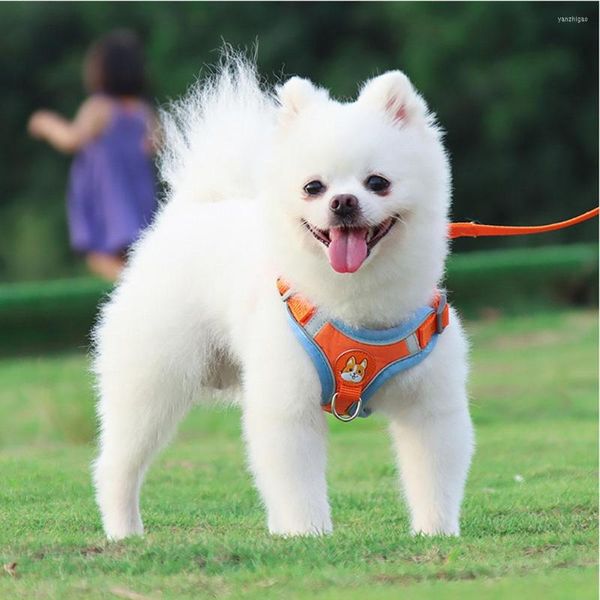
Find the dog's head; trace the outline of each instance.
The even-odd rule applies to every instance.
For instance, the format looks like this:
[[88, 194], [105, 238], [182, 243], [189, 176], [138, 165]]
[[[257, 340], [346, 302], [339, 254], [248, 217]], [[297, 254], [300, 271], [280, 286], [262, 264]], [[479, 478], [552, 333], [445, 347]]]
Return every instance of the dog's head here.
[[439, 131], [423, 100], [402, 72], [393, 71], [365, 82], [356, 102], [341, 103], [331, 99], [327, 91], [314, 86], [310, 81], [294, 77], [278, 89], [279, 113], [271, 182], [273, 200], [285, 233], [284, 247], [291, 253], [318, 268], [358, 277], [374, 269], [399, 270], [409, 257], [434, 252], [440, 276], [446, 251], [445, 230], [449, 196], [449, 170]]

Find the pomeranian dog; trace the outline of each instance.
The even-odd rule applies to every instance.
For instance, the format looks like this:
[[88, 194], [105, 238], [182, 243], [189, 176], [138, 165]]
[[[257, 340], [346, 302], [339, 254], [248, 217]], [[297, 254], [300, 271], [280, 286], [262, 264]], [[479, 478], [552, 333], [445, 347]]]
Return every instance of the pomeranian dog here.
[[[316, 535], [333, 531], [326, 481], [326, 416], [321, 407], [321, 386], [313, 362], [292, 331], [275, 281], [281, 276], [330, 318], [351, 328], [389, 329], [403, 323], [437, 296], [448, 250], [447, 221], [450, 199], [450, 172], [440, 130], [423, 99], [401, 71], [391, 71], [364, 82], [355, 102], [340, 102], [306, 79], [293, 77], [272, 91], [261, 84], [253, 65], [239, 57], [228, 58], [215, 73], [199, 83], [164, 115], [165, 148], [160, 166], [169, 194], [155, 221], [135, 247], [117, 288], [104, 306], [95, 333], [94, 367], [99, 392], [100, 452], [94, 464], [95, 493], [109, 540], [144, 533], [138, 502], [144, 474], [157, 451], [167, 443], [190, 406], [223, 390], [240, 405], [249, 466], [266, 509], [269, 532], [280, 535]], [[419, 364], [389, 379], [370, 401], [370, 409], [387, 417], [413, 533], [458, 535], [460, 507], [473, 448], [473, 435], [466, 392], [467, 344], [456, 312], [450, 309], [449, 323], [430, 355]], [[365, 367], [355, 364], [347, 369], [354, 381], [362, 379]]]

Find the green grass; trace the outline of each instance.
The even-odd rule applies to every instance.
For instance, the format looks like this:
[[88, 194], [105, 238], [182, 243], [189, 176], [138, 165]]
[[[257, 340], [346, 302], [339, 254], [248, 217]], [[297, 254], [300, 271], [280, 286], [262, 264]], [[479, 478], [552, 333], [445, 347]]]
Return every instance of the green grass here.
[[581, 599], [597, 597], [597, 314], [571, 311], [472, 323], [469, 328], [473, 345], [472, 412], [477, 428], [478, 447], [468, 485], [460, 539], [409, 537], [406, 511], [398, 501], [395, 471], [383, 421], [375, 418], [346, 425], [331, 421], [329, 478], [336, 532], [324, 539], [274, 539], [265, 534], [264, 515], [245, 469], [236, 411], [197, 409], [185, 422], [175, 443], [158, 459], [148, 477], [142, 501], [147, 537], [109, 545], [104, 541], [92, 496], [88, 467], [93, 455], [93, 400], [84, 357], [76, 355], [0, 360], [0, 564], [16, 563], [16, 577], [0, 571], [0, 599], [61, 598], [340, 598], [345, 600], [392, 598], [510, 598]]

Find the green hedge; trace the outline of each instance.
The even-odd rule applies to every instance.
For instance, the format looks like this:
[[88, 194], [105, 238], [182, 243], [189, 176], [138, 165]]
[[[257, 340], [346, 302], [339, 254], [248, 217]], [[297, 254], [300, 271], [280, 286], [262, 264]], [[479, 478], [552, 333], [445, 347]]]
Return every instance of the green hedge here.
[[[446, 283], [451, 302], [470, 318], [500, 312], [513, 313], [571, 305], [596, 305], [598, 296], [598, 247], [595, 243], [566, 246], [466, 253], [452, 256], [448, 264]], [[110, 292], [110, 285], [91, 277], [53, 281], [0, 285], [0, 353], [4, 354], [69, 349], [86, 349], [89, 345], [89, 331], [94, 321], [99, 302]]]
[[488, 314], [489, 309], [511, 313], [554, 308], [562, 306], [598, 306], [598, 244], [577, 244], [572, 245], [466, 253], [452, 256], [448, 265], [446, 284], [452, 302], [470, 318]]
[[37, 282], [0, 285], [0, 354], [10, 354], [53, 350], [74, 349], [86, 350], [89, 345], [89, 332], [96, 316], [98, 303], [110, 292], [111, 286], [93, 277]]

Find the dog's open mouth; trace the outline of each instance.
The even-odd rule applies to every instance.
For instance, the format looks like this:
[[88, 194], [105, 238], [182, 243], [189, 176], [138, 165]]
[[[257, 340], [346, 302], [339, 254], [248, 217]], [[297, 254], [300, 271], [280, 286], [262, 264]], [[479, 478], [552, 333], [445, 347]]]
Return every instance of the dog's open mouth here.
[[373, 227], [336, 227], [324, 230], [315, 227], [304, 220], [302, 222], [314, 237], [326, 247], [327, 254], [332, 268], [339, 273], [352, 273], [358, 270], [366, 259], [373, 248], [378, 243], [387, 235], [397, 221], [397, 216], [393, 216]]

